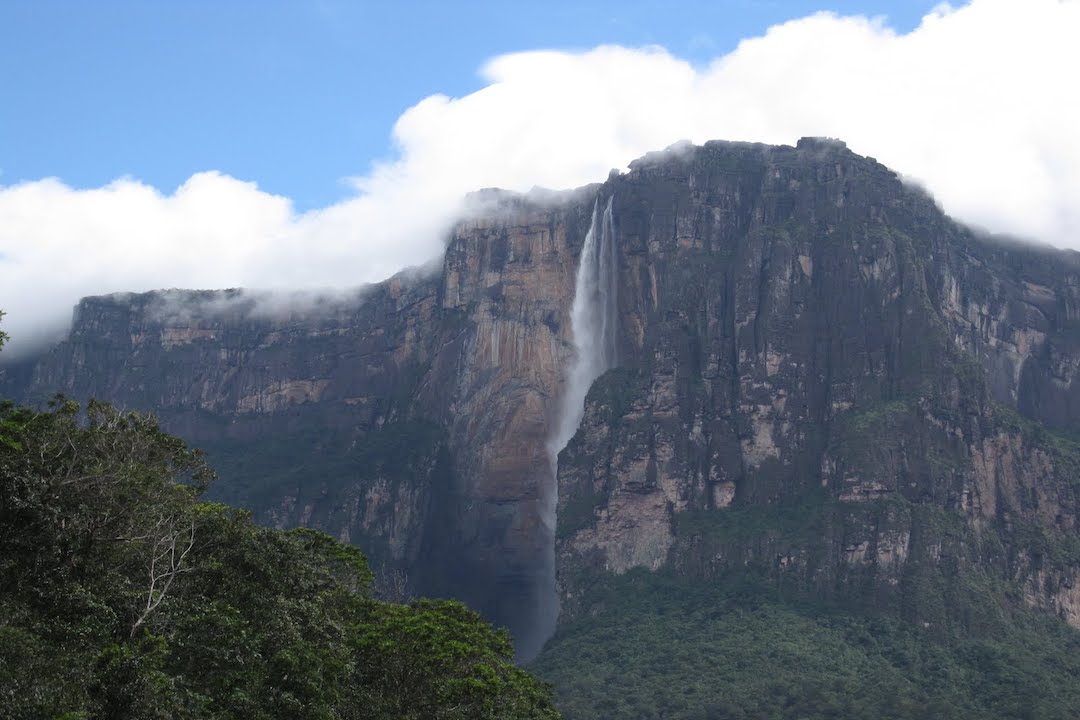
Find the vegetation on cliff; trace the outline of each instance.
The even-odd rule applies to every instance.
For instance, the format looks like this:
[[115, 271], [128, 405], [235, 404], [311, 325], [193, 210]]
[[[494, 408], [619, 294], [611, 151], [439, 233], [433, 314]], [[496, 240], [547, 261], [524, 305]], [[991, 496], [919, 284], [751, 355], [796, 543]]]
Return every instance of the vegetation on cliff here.
[[403, 606], [379, 601], [370, 594], [372, 575], [362, 553], [313, 530], [276, 531], [256, 526], [245, 512], [198, 500], [213, 475], [200, 454], [160, 430], [151, 416], [121, 413], [107, 404], [92, 402], [84, 409], [60, 398], [45, 413], [0, 404], [0, 660], [0, 718], [61, 717], [222, 718], [556, 718], [548, 688], [513, 665], [511, 639], [458, 602], [421, 600]]
[[583, 614], [562, 627], [530, 669], [555, 685], [558, 706], [568, 720], [606, 719], [733, 720], [765, 719], [820, 720], [827, 718], [951, 719], [1074, 718], [1080, 701], [1080, 634], [1053, 618], [995, 605], [982, 607], [984, 624], [978, 632], [918, 625], [867, 604], [860, 609], [829, 607], [808, 597], [781, 591], [760, 569], [752, 566], [706, 582], [667, 571], [634, 570], [595, 584]]

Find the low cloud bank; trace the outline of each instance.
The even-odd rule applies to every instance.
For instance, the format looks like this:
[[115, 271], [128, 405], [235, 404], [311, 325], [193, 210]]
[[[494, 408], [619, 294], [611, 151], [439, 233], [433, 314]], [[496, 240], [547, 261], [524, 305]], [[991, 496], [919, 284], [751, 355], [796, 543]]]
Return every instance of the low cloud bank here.
[[170, 287], [221, 288], [355, 287], [436, 257], [467, 192], [487, 186], [524, 190], [536, 185], [562, 189], [604, 180], [609, 169], [683, 138], [745, 140], [790, 144], [804, 135], [834, 136], [924, 185], [956, 217], [993, 230], [1080, 249], [1080, 109], [1071, 74], [1080, 64], [1080, 4], [1077, 0], [979, 0], [963, 7], [938, 6], [914, 31], [900, 36], [879, 20], [822, 13], [776, 26], [704, 67], [695, 67], [659, 48], [600, 47], [587, 52], [523, 52], [494, 58], [482, 71], [487, 86], [463, 98], [429, 96], [401, 115], [393, 131], [398, 157], [353, 180], [356, 196], [316, 212], [296, 213], [289, 199], [260, 191], [256, 185], [213, 172], [197, 173], [170, 195], [128, 178], [97, 189], [75, 190], [52, 178], [0, 188], [0, 308], [8, 312], [3, 326], [15, 339], [5, 351], [26, 352], [65, 330], [74, 304], [83, 295]]

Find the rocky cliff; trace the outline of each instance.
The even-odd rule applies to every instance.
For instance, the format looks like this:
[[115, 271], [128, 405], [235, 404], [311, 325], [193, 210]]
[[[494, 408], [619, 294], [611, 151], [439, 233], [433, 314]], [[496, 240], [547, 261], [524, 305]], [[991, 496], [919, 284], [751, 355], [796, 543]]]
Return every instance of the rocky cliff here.
[[903, 185], [893, 172], [832, 142], [803, 140], [796, 149], [714, 145], [645, 157], [603, 189], [613, 196], [620, 258], [619, 303], [623, 366], [601, 378], [590, 393], [583, 425], [559, 462], [559, 564], [564, 610], [573, 613], [596, 574], [668, 567], [706, 578], [751, 565], [762, 567], [781, 584], [838, 604], [895, 607], [910, 619], [931, 625], [961, 622], [962, 606], [945, 599], [974, 573], [1016, 584], [1023, 603], [1045, 609], [1080, 628], [1077, 445], [1070, 434], [1078, 420], [1075, 397], [1079, 256], [985, 238], [948, 220], [925, 194]]
[[383, 283], [348, 293], [278, 295], [243, 291], [172, 291], [87, 298], [77, 306], [70, 338], [39, 360], [9, 371], [4, 394], [41, 403], [58, 390], [76, 398], [101, 397], [126, 408], [155, 411], [164, 427], [206, 450], [222, 478], [211, 491], [215, 498], [251, 508], [259, 521], [278, 526], [310, 525], [362, 547], [395, 588], [409, 593], [459, 597], [515, 632], [522, 654], [533, 655], [553, 625], [553, 469], [545, 441], [559, 400], [560, 371], [571, 351], [566, 319], [573, 296], [576, 259], [589, 225], [593, 188], [586, 203], [580, 193], [513, 196], [493, 190], [475, 195], [475, 211], [457, 226], [440, 268], [409, 271]]
[[[453, 230], [441, 268], [399, 276], [353, 295], [282, 302], [247, 292], [170, 292], [85, 299], [78, 307], [70, 339], [7, 381], [6, 393], [37, 399], [57, 389], [157, 412], [166, 427], [207, 448], [221, 471], [218, 496], [252, 508], [263, 523], [318, 526], [369, 551], [376, 565], [407, 573], [412, 591], [459, 596], [515, 632], [527, 657], [535, 653], [552, 628], [555, 573], [564, 619], [603, 611], [589, 593], [596, 580], [638, 568], [669, 570], [707, 583], [752, 565], [783, 590], [843, 606], [873, 603], [933, 629], [965, 622], [966, 588], [977, 580], [1003, 587], [1002, 600], [1045, 610], [1080, 628], [1080, 446], [1071, 435], [1080, 421], [1080, 259], [1075, 255], [982, 236], [946, 218], [931, 199], [870, 158], [859, 157], [835, 141], [804, 139], [795, 148], [716, 142], [650, 154], [601, 184], [563, 195], [480, 193], [474, 213]], [[577, 411], [563, 400], [584, 347], [572, 313], [583, 247], [604, 232], [611, 249], [602, 303], [611, 334], [610, 366], [589, 389], [579, 430], [554, 464], [559, 424]]]

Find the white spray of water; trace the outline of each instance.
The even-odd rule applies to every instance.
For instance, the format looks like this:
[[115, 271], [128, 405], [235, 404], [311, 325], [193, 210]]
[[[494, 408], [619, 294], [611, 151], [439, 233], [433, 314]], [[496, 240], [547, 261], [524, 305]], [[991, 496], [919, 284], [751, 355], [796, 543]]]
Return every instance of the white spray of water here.
[[599, 199], [594, 207], [593, 218], [582, 249], [576, 280], [575, 294], [571, 311], [572, 340], [575, 352], [554, 434], [549, 443], [548, 449], [555, 461], [576, 432], [584, 415], [584, 402], [589, 388], [596, 379], [616, 363], [617, 306], [614, 235], [612, 215], [612, 197], [608, 201], [602, 215], [599, 209]]
[[541, 603], [540, 636], [544, 640], [554, 632], [557, 615], [557, 601], [554, 585], [555, 561], [554, 534], [558, 497], [557, 474], [558, 456], [575, 434], [583, 418], [585, 398], [592, 383], [607, 370], [615, 366], [617, 359], [617, 291], [616, 258], [612, 212], [612, 197], [608, 200], [602, 213], [597, 199], [580, 257], [571, 312], [571, 324], [574, 353], [557, 419], [547, 446], [554, 475], [546, 499], [546, 520], [551, 530], [549, 558], [550, 601]]

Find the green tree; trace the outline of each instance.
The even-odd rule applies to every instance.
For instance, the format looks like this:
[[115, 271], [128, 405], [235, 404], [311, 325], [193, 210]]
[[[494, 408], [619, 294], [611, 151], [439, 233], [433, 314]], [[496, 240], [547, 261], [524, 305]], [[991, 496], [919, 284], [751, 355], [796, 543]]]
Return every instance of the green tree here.
[[505, 631], [494, 632], [481, 617], [456, 601], [419, 600], [409, 605], [374, 603], [370, 606], [368, 619], [356, 627], [351, 638], [359, 658], [357, 687], [362, 688], [362, 699], [376, 717], [409, 719], [436, 718], [484, 719], [557, 718], [548, 687], [512, 664], [512, 641]]
[[123, 412], [94, 400], [84, 408], [59, 396], [44, 413], [0, 403], [0, 419], [8, 440], [0, 448], [0, 719], [33, 717], [246, 718], [555, 718], [550, 689], [513, 665], [510, 638], [456, 602], [421, 601], [405, 606], [378, 601], [371, 596], [372, 573], [362, 552], [311, 529], [280, 531], [255, 526], [247, 512], [198, 500], [213, 476], [202, 454], [162, 431], [151, 416]]
[[212, 476], [200, 454], [162, 432], [151, 417], [120, 412], [102, 403], [91, 402], [83, 413], [75, 403], [58, 397], [47, 412], [36, 412], [6, 403], [0, 406], [0, 419], [9, 442], [0, 447], [0, 544], [6, 549], [0, 558], [0, 607], [9, 639], [24, 650], [8, 645], [0, 653], [25, 659], [34, 646], [57, 656], [44, 670], [33, 662], [13, 664], [26, 670], [22, 678], [10, 681], [36, 687], [35, 695], [64, 707], [114, 707], [121, 697], [131, 696], [127, 709], [138, 707], [142, 697], [166, 689], [150, 682], [164, 653], [144, 629], [177, 590], [177, 579], [194, 569], [193, 551], [199, 531], [194, 499]]

